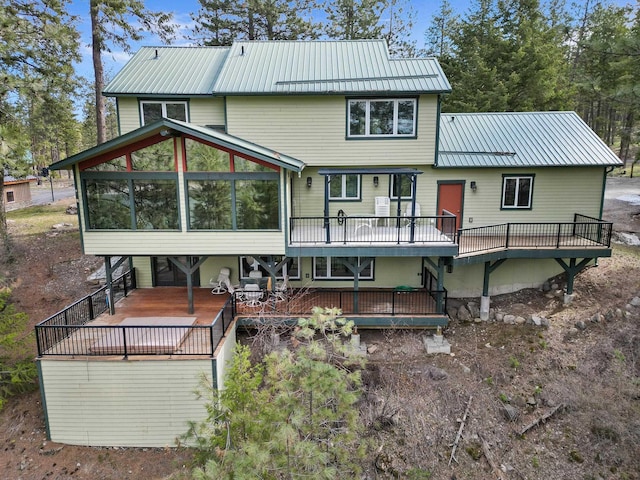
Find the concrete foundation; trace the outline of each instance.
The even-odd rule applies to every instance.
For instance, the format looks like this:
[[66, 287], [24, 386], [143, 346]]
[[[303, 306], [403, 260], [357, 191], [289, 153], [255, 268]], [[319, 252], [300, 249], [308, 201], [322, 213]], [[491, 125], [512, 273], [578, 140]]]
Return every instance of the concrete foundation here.
[[431, 337], [424, 336], [423, 341], [428, 355], [429, 354], [435, 354], [439, 353], [450, 354], [451, 352], [451, 346], [447, 340], [441, 335], [436, 334]]
[[490, 297], [488, 296], [482, 296], [481, 298], [480, 311], [480, 319], [484, 321], [485, 321], [489, 320], [490, 302]]

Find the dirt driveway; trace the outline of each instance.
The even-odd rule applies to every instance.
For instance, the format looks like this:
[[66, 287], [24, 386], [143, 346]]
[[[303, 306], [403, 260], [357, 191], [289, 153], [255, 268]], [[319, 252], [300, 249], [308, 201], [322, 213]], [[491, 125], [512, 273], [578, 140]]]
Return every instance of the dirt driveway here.
[[614, 222], [614, 231], [633, 234], [640, 237], [640, 177], [633, 178], [623, 177], [609, 177], [607, 181], [603, 214], [603, 219]]

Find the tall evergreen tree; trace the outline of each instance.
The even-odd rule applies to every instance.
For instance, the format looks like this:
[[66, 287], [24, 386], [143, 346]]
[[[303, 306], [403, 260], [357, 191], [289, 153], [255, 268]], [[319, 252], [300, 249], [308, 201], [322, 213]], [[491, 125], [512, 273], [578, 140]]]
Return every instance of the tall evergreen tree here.
[[458, 28], [460, 17], [454, 11], [448, 0], [443, 0], [437, 12], [431, 19], [431, 24], [427, 30], [425, 37], [427, 47], [426, 54], [438, 57], [440, 62], [443, 64], [451, 60], [455, 54], [455, 46], [453, 36]]
[[195, 23], [193, 30], [193, 39], [202, 45], [229, 45], [235, 40], [297, 40], [314, 39], [319, 36], [319, 25], [310, 19], [316, 4], [310, 0], [199, 0], [201, 7], [196, 15], [191, 15]]
[[164, 41], [171, 40], [176, 27], [172, 24], [172, 14], [153, 11], [146, 9], [142, 0], [90, 0], [90, 10], [92, 45], [92, 55], [94, 72], [96, 107], [97, 144], [107, 141], [106, 114], [105, 100], [102, 94], [105, 85], [102, 53], [110, 51], [111, 45], [123, 48], [127, 53], [131, 50], [128, 42], [141, 40], [144, 33], [151, 32], [156, 34]]
[[[68, 93], [75, 87], [73, 66], [73, 62], [79, 59], [78, 51], [79, 47], [78, 35], [73, 18], [66, 13], [67, 0], [36, 0], [29, 2], [7, 0], [0, 3], [0, 94], [0, 125], [3, 131], [3, 142], [15, 155], [19, 151], [14, 147], [21, 143], [22, 134], [15, 130], [15, 118], [10, 117], [16, 113], [8, 107], [16, 99], [44, 96], [53, 96], [63, 93]], [[0, 182], [0, 248], [5, 248], [7, 244], [6, 222], [4, 214], [4, 202], [3, 181]], [[0, 171], [4, 172], [6, 160], [0, 163]]]
[[376, 0], [333, 0], [335, 1], [326, 3], [325, 10], [327, 23], [325, 27], [325, 32], [330, 38], [342, 40], [373, 39], [381, 38], [383, 26], [381, 23], [381, 16], [386, 5], [385, 2], [381, 2]]

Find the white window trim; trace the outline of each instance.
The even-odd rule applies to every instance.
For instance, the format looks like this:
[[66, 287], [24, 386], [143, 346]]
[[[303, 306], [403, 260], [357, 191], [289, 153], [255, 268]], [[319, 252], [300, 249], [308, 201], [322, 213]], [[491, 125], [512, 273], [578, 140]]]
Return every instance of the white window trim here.
[[[347, 129], [347, 134], [348, 138], [387, 138], [406, 137], [411, 138], [416, 136], [417, 98], [374, 98], [370, 99], [348, 99]], [[371, 134], [370, 131], [371, 126], [370, 111], [371, 102], [377, 101], [391, 101], [394, 103], [393, 126], [393, 133], [389, 134]], [[402, 134], [398, 133], [398, 102], [411, 101], [413, 104], [413, 132], [409, 134]], [[365, 134], [352, 134], [349, 127], [351, 115], [351, 105], [356, 102], [365, 102]]]
[[[319, 276], [317, 271], [316, 260], [319, 257], [313, 257], [313, 276], [314, 280], [351, 280], [355, 279], [353, 275], [345, 276], [335, 276], [331, 275], [331, 257], [321, 257], [326, 259], [327, 265], [327, 276]], [[370, 267], [370, 275], [364, 276], [359, 276], [359, 280], [374, 280], [374, 260], [371, 260]], [[360, 257], [358, 257], [358, 265], [360, 265]]]
[[[331, 176], [330, 181], [331, 182], [337, 181], [339, 176], [341, 183], [341, 192], [340, 196], [331, 196], [331, 188], [329, 188], [329, 200], [361, 200], [361, 175], [355, 174], [337, 174]], [[347, 186], [347, 175], [355, 175], [357, 179], [357, 195], [353, 197], [346, 196]]]
[[144, 104], [160, 104], [162, 109], [161, 116], [164, 118], [169, 118], [167, 115], [167, 104], [180, 104], [184, 105], [185, 109], [185, 114], [186, 122], [189, 123], [189, 115], [188, 102], [179, 100], [174, 101], [170, 100], [140, 100], [139, 104], [140, 114], [140, 118], [142, 126], [145, 126], [144, 119]]
[[[503, 179], [502, 195], [501, 204], [501, 209], [531, 209], [532, 207], [533, 184], [534, 176], [530, 175], [512, 175], [502, 177]], [[520, 180], [523, 179], [529, 180], [529, 196], [528, 201], [526, 206], [521, 206], [517, 205], [518, 201], [520, 185]], [[506, 191], [507, 180], [515, 180], [516, 187], [514, 197], [514, 205], [508, 205], [505, 203]]]

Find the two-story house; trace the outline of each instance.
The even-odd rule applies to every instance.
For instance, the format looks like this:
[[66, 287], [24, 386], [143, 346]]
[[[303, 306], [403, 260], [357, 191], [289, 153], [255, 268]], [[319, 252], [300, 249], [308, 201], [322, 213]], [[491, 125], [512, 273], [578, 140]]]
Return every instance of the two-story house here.
[[[567, 273], [567, 294], [571, 296], [575, 274], [598, 257], [610, 256], [611, 224], [600, 220], [607, 171], [621, 162], [574, 112], [451, 114], [441, 113], [441, 101], [451, 88], [436, 58], [392, 59], [383, 40], [304, 42], [236, 42], [232, 47], [157, 47], [141, 49], [104, 90], [116, 100], [121, 136], [52, 165], [53, 169], [73, 169], [78, 195], [80, 226], [84, 253], [105, 256], [108, 284], [103, 297], [113, 313], [124, 308], [116, 299], [113, 268], [126, 260], [135, 272], [135, 284], [171, 301], [171, 290], [158, 287], [179, 287], [185, 304], [171, 323], [173, 343], [160, 342], [151, 327], [168, 329], [157, 312], [151, 321], [152, 301], [139, 299], [137, 309], [113, 332], [93, 331], [71, 347], [70, 337], [87, 331], [87, 318], [78, 319], [70, 335], [53, 329], [69, 328], [60, 318], [42, 326], [38, 336], [44, 398], [48, 380], [73, 367], [51, 363], [52, 355], [95, 358], [152, 353], [162, 355], [165, 375], [196, 330], [190, 321], [211, 295], [211, 279], [229, 301], [223, 309], [227, 320], [305, 315], [310, 305], [336, 306], [361, 326], [409, 325], [424, 326], [446, 325], [446, 295], [482, 296], [481, 316], [488, 317], [490, 295], [535, 286], [563, 271]], [[210, 328], [211, 356], [215, 357], [213, 377], [220, 381], [219, 365], [230, 347], [220, 347]], [[276, 295], [283, 282], [296, 294]], [[106, 386], [87, 387], [96, 399]], [[162, 435], [129, 444], [155, 444]], [[65, 441], [83, 443], [71, 434]], [[95, 372], [113, 371], [113, 364]], [[148, 370], [157, 372], [160, 359]]]

